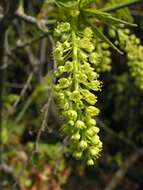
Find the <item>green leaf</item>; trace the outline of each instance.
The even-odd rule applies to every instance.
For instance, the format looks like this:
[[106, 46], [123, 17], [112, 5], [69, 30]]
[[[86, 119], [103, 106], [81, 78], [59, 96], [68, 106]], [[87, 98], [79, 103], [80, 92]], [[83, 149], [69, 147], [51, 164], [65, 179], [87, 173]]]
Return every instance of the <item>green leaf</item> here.
[[8, 136], [6, 127], [3, 127], [2, 130], [1, 134], [1, 138], [2, 144], [6, 144], [8, 139]]
[[81, 0], [79, 4], [80, 6], [80, 8], [86, 7], [87, 6], [91, 3], [95, 1], [96, 0]]
[[143, 1], [141, 0], [131, 0], [133, 1], [130, 0], [126, 2], [122, 2], [114, 5], [110, 7], [106, 7], [99, 10], [103, 11], [110, 12], [118, 10], [124, 8], [128, 8], [130, 6], [134, 5], [138, 3], [141, 3]]
[[111, 14], [103, 12], [98, 10], [92, 9], [84, 9], [84, 12], [88, 13], [90, 15], [94, 15], [97, 19], [102, 21], [108, 24], [114, 25], [125, 24], [123, 25], [133, 26], [137, 26], [136, 24], [130, 23], [126, 21], [113, 17]]
[[19, 96], [16, 94], [10, 94], [5, 97], [5, 101], [9, 103], [14, 103], [17, 99], [18, 101]]
[[114, 49], [121, 54], [123, 54], [122, 51], [119, 50], [107, 37], [101, 32], [100, 31], [95, 25], [90, 24], [96, 36], [98, 37], [103, 41], [107, 43]]

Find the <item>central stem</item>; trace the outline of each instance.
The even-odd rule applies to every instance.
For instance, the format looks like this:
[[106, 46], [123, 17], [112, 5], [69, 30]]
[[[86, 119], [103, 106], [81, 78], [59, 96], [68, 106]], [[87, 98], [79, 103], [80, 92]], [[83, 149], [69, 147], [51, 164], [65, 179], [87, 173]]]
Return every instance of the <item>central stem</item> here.
[[75, 31], [72, 31], [72, 36], [73, 50], [73, 74], [74, 84], [75, 90], [78, 90], [78, 82], [77, 78], [78, 68], [78, 51], [77, 40]]

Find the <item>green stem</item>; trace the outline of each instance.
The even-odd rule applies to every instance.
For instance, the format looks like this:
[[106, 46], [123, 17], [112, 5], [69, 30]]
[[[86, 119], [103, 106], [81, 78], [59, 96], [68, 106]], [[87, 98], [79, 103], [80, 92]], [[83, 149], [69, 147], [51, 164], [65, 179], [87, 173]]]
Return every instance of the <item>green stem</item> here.
[[76, 35], [74, 31], [72, 31], [72, 36], [73, 50], [73, 65], [74, 63], [73, 67], [74, 67], [73, 73], [75, 88], [75, 90], [78, 90], [78, 82], [76, 78], [76, 74], [78, 73], [78, 58], [77, 54], [78, 56], [78, 51], [77, 42]]
[[100, 9], [100, 11], [111, 12], [115, 11], [119, 9], [125, 8], [136, 4], [139, 3], [143, 2], [141, 1], [143, 0], [131, 0], [133, 1], [129, 1], [124, 3], [120, 3], [116, 5], [114, 5], [111, 7], [107, 7]]
[[27, 110], [31, 104], [33, 100], [33, 98], [31, 95], [25, 104], [22, 110], [19, 114], [16, 119], [16, 123], [19, 123], [24, 116]]

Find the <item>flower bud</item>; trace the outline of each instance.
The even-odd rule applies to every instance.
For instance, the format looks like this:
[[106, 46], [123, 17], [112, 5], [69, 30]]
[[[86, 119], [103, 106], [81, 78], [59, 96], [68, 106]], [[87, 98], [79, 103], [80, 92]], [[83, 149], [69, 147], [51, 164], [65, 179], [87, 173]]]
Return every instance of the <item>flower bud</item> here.
[[75, 141], [79, 141], [80, 139], [80, 135], [81, 134], [77, 133], [71, 136], [71, 140]]
[[115, 38], [116, 37], [116, 33], [115, 30], [111, 29], [109, 30], [109, 34], [111, 38]]
[[60, 80], [59, 78], [59, 86], [62, 88], [67, 88], [71, 85], [71, 81], [69, 81], [69, 80], [65, 78], [61, 78]]
[[90, 39], [93, 37], [93, 31], [90, 29], [92, 28], [86, 27], [83, 32], [84, 36]]
[[89, 152], [89, 154], [93, 157], [97, 156], [98, 154], [99, 156], [100, 149], [96, 147], [90, 147]]
[[57, 73], [58, 71], [59, 75], [65, 72], [66, 72], [65, 67], [64, 66], [60, 66], [59, 65]]
[[81, 150], [85, 150], [87, 147], [88, 146], [86, 141], [85, 140], [81, 140], [79, 143], [79, 147]]
[[95, 126], [96, 124], [96, 123], [95, 119], [91, 119], [87, 120], [88, 127], [89, 126]]
[[89, 104], [94, 105], [96, 103], [97, 99], [97, 97], [88, 90], [86, 89], [82, 89], [81, 92], [83, 96], [83, 100], [84, 98], [86, 102], [87, 101]]
[[96, 136], [93, 136], [91, 140], [93, 145], [97, 145], [100, 141], [100, 140], [98, 135], [94, 135]]
[[63, 46], [65, 49], [70, 48], [70, 43], [68, 41], [64, 41]]
[[109, 65], [111, 63], [111, 59], [108, 57], [104, 57], [102, 63], [102, 64]]
[[94, 52], [89, 55], [89, 60], [91, 63], [96, 65], [97, 64], [100, 62], [101, 58], [100, 54], [96, 52]]
[[63, 100], [64, 100], [65, 96], [64, 93], [60, 92], [59, 94], [58, 92], [58, 99]]
[[75, 122], [73, 120], [69, 120], [68, 124], [71, 126], [74, 126]]
[[68, 32], [70, 29], [70, 24], [66, 22], [64, 23], [59, 24], [57, 28], [61, 33], [64, 32]]
[[100, 141], [99, 140], [98, 146], [101, 150], [102, 149], [103, 143]]
[[65, 63], [65, 67], [67, 71], [67, 72], [71, 72], [73, 69], [73, 62], [68, 61]]
[[74, 90], [76, 91], [73, 91], [70, 97], [71, 100], [77, 103], [79, 103], [81, 98], [82, 98], [79, 91], [78, 90]]
[[73, 110], [69, 110], [66, 112], [66, 116], [71, 120], [75, 121], [77, 118], [77, 112]]
[[98, 133], [99, 133], [99, 128], [97, 127], [93, 127], [89, 129], [86, 131], [86, 134], [91, 137]]
[[94, 48], [94, 44], [91, 42], [89, 38], [83, 37], [85, 38], [80, 39], [79, 44], [80, 48], [85, 50], [86, 51], [90, 53], [93, 52]]
[[100, 45], [102, 45], [102, 48], [107, 49], [109, 48], [109, 44], [108, 44], [104, 42]]
[[93, 159], [88, 159], [87, 161], [87, 165], [90, 166], [94, 165], [94, 163]]
[[83, 121], [79, 120], [77, 120], [76, 124], [75, 122], [75, 127], [78, 129], [85, 129], [86, 127], [85, 123]]
[[99, 114], [99, 109], [93, 106], [88, 106], [86, 109], [86, 113], [92, 117], [93, 116], [95, 116]]
[[87, 61], [88, 56], [85, 52], [81, 51], [79, 53], [79, 59], [81, 59], [83, 61]]
[[82, 158], [82, 152], [78, 152], [76, 150], [73, 154], [74, 157], [78, 160]]
[[69, 103], [66, 101], [65, 101], [62, 106], [63, 106], [63, 110], [65, 110], [65, 111], [69, 109]]

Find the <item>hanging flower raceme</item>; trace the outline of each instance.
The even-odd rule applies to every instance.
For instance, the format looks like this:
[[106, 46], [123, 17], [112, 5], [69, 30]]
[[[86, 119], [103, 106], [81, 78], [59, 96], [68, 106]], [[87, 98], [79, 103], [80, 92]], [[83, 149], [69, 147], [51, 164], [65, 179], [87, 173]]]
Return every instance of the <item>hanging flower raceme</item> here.
[[57, 64], [57, 70], [55, 71], [55, 75], [57, 79], [57, 82], [54, 88], [55, 99], [61, 113], [64, 119], [64, 123], [62, 129], [65, 135], [69, 137], [69, 146], [70, 150], [75, 158], [78, 159], [86, 158], [87, 165], [93, 165], [96, 159], [99, 155], [102, 148], [102, 143], [99, 138], [98, 134], [100, 129], [96, 125], [95, 116], [99, 115], [99, 109], [95, 105], [97, 101], [97, 97], [94, 92], [101, 90], [101, 83], [98, 79], [98, 75], [92, 66], [100, 61], [99, 54], [95, 52], [95, 48], [92, 30], [90, 28], [86, 28], [81, 32], [76, 33], [71, 27], [69, 23], [59, 23], [55, 31], [55, 35], [58, 40], [55, 47], [54, 54], [55, 60]]
[[[119, 29], [118, 29], [117, 33], [119, 37], [119, 41], [117, 42], [120, 47], [126, 54], [127, 58], [127, 62], [131, 75], [134, 79], [135, 84], [142, 90], [143, 90], [143, 46], [141, 44], [139, 39], [133, 34], [132, 35], [129, 29], [121, 28]], [[110, 30], [110, 34], [114, 37], [116, 36], [114, 30]]]
[[[100, 42], [96, 43], [96, 52], [93, 52], [89, 58], [90, 62], [95, 64], [96, 71], [99, 73], [108, 72], [111, 70], [111, 62], [112, 64], [111, 56], [111, 52], [109, 50], [110, 46], [105, 42], [98, 41]], [[95, 54], [98, 55], [98, 62], [95, 63]]]

